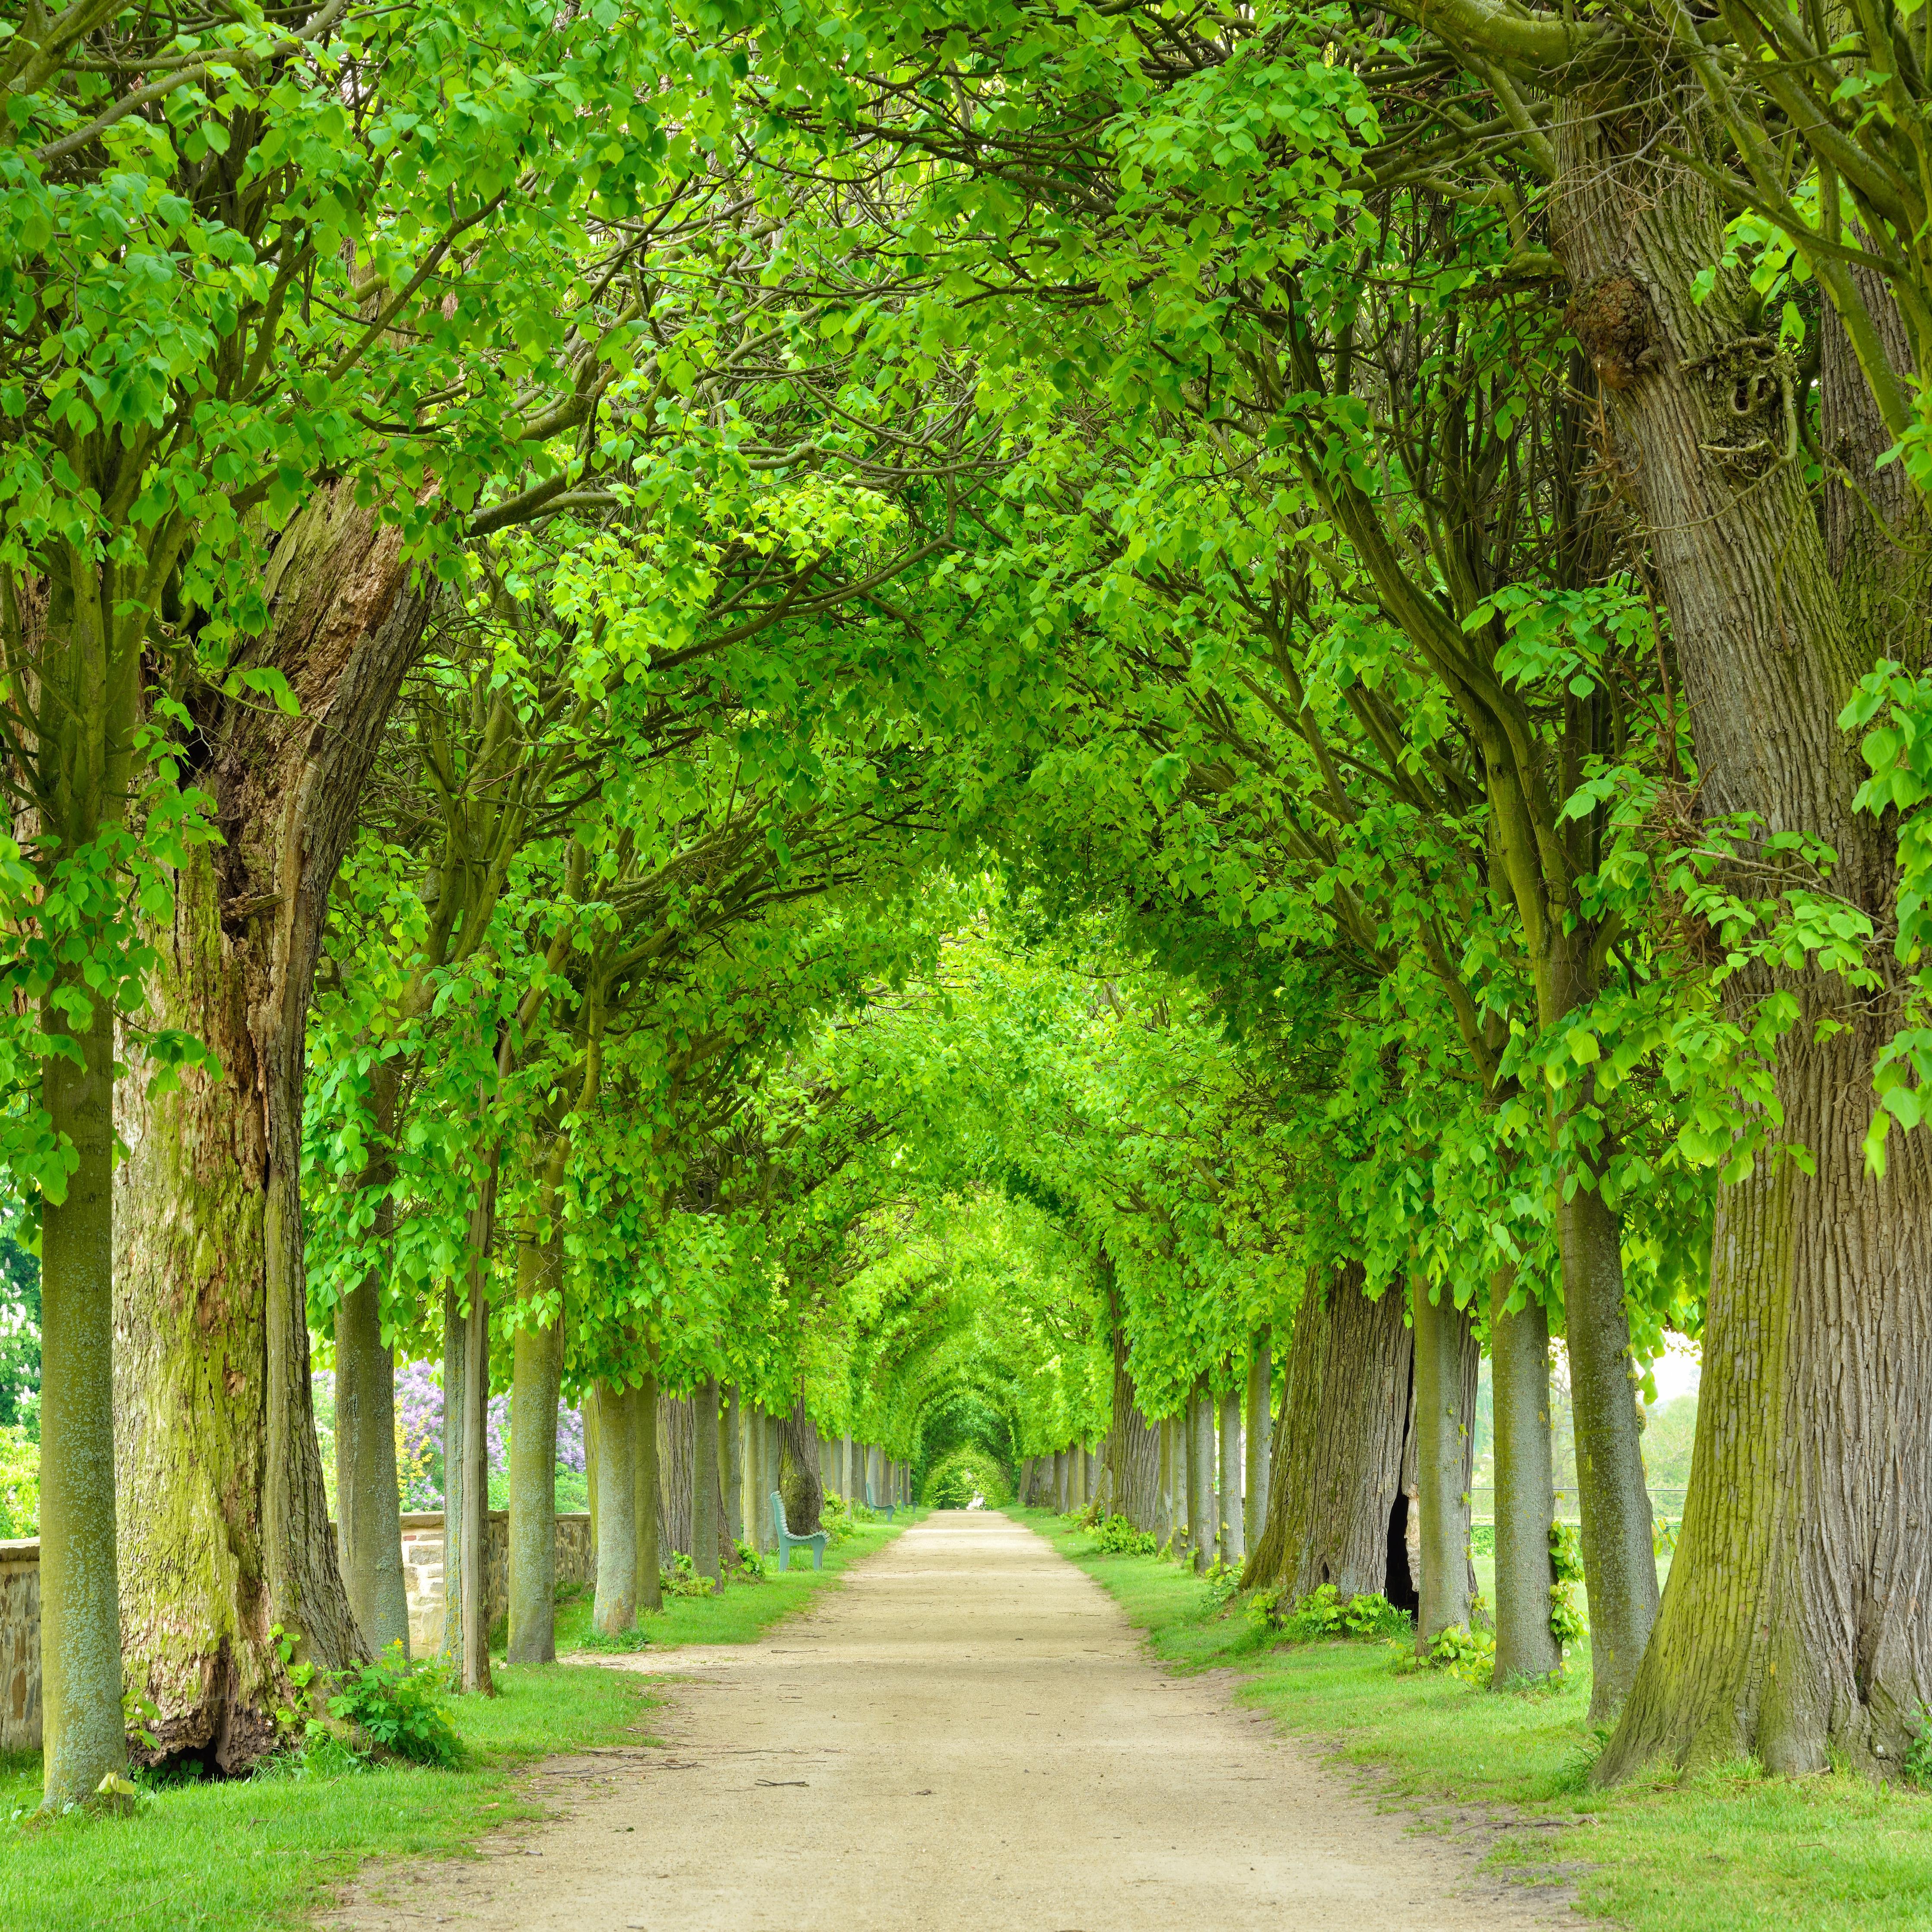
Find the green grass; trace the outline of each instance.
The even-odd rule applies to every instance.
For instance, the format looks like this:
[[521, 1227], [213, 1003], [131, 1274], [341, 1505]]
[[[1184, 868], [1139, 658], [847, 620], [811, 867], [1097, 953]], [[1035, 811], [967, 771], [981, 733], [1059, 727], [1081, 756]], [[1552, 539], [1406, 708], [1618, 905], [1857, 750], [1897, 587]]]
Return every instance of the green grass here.
[[[652, 1743], [650, 1681], [640, 1673], [567, 1661], [548, 1666], [496, 1669], [496, 1699], [454, 1700], [450, 1708], [471, 1754], [467, 1766], [452, 1772], [391, 1765], [350, 1775], [302, 1780], [274, 1772], [234, 1782], [168, 1786], [142, 1799], [134, 1816], [36, 1819], [41, 1775], [38, 1756], [0, 1757], [0, 1928], [59, 1928], [61, 1931], [237, 1932], [303, 1925], [328, 1902], [328, 1889], [369, 1858], [459, 1856], [478, 1838], [506, 1822], [544, 1816], [519, 1773], [540, 1758], [592, 1745]], [[826, 1570], [734, 1586], [716, 1599], [677, 1598], [665, 1616], [646, 1619], [652, 1649], [748, 1641], [836, 1582], [841, 1570], [890, 1540], [894, 1529], [867, 1525], [827, 1556]], [[587, 1596], [560, 1610], [560, 1652], [575, 1648], [589, 1623]]]
[[[776, 1570], [776, 1557], [766, 1558], [767, 1573], [760, 1582], [735, 1583], [715, 1598], [666, 1596], [664, 1610], [641, 1618], [645, 1652], [672, 1649], [689, 1645], [726, 1644], [754, 1641], [772, 1624], [798, 1610], [850, 1564], [878, 1550], [926, 1512], [901, 1508], [892, 1526], [881, 1522], [858, 1524], [848, 1540], [827, 1549], [824, 1572], [813, 1571], [808, 1552], [794, 1552], [791, 1569], [782, 1575]], [[557, 1613], [556, 1641], [560, 1657], [581, 1652], [590, 1634], [593, 1595], [587, 1590], [561, 1605]]]
[[1239, 1695], [1287, 1730], [1330, 1742], [1345, 1762], [1378, 1768], [1389, 1796], [1415, 1804], [1426, 1820], [1435, 1806], [1514, 1806], [1538, 1828], [1509, 1834], [1491, 1859], [1493, 1870], [1529, 1882], [1555, 1875], [1575, 1880], [1581, 1909], [1640, 1932], [1892, 1932], [1932, 1926], [1932, 1798], [1837, 1774], [1801, 1780], [1771, 1778], [1748, 1763], [1687, 1780], [1661, 1778], [1606, 1792], [1588, 1789], [1585, 1776], [1598, 1742], [1586, 1725], [1588, 1657], [1576, 1658], [1561, 1690], [1528, 1695], [1498, 1695], [1437, 1672], [1396, 1673], [1388, 1646], [1350, 1641], [1265, 1646], [1251, 1630], [1238, 1606], [1222, 1609], [1204, 1583], [1162, 1558], [1101, 1556], [1091, 1536], [1043, 1510], [1011, 1511], [1108, 1588], [1161, 1658], [1181, 1670], [1229, 1666], [1240, 1676]]

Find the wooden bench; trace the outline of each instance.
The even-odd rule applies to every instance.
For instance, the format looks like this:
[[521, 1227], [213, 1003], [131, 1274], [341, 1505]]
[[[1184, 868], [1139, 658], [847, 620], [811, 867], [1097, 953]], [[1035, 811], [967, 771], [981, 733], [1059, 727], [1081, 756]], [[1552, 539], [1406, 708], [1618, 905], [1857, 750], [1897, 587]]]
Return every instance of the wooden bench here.
[[893, 1520], [894, 1511], [897, 1505], [894, 1504], [878, 1504], [874, 1499], [872, 1485], [868, 1482], [866, 1486], [866, 1500], [868, 1508], [874, 1513], [884, 1514], [889, 1523]]
[[778, 1541], [781, 1571], [788, 1568], [790, 1552], [796, 1547], [809, 1547], [813, 1552], [814, 1569], [822, 1570], [828, 1534], [823, 1529], [802, 1536], [795, 1535], [788, 1529], [782, 1492], [773, 1491], [770, 1498], [774, 1527]]

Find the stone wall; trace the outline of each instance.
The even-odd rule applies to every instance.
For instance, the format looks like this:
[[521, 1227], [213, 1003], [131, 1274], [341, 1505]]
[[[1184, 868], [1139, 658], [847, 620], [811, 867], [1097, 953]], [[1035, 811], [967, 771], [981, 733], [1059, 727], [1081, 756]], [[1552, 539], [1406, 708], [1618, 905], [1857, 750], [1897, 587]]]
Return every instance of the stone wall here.
[[[39, 1624], [39, 1543], [31, 1540], [0, 1542], [0, 1753], [37, 1750], [40, 1746]], [[442, 1643], [444, 1609], [442, 1514], [409, 1514], [402, 1517], [402, 1551], [408, 1597], [411, 1654], [418, 1658], [436, 1654]], [[556, 1519], [556, 1570], [558, 1586], [595, 1583], [588, 1514], [559, 1514]], [[492, 1511], [486, 1529], [489, 1615], [493, 1624], [506, 1613], [507, 1602], [508, 1516], [506, 1511]]]

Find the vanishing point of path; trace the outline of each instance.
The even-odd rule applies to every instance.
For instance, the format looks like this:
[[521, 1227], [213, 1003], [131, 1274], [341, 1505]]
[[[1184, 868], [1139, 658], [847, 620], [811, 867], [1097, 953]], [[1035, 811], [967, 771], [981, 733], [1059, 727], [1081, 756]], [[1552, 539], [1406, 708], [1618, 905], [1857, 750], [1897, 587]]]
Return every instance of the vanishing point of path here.
[[1394, 1924], [1408, 1932], [1466, 1932], [1575, 1922], [1569, 1912], [1478, 1874], [1474, 1848], [1407, 1830], [1402, 1816], [1380, 1813], [1304, 1745], [1276, 1740], [1263, 1720], [1229, 1708], [1223, 1683], [1163, 1674], [1103, 1590], [1029, 1532], [995, 1514], [938, 1513], [847, 1574], [846, 1586], [757, 1645], [684, 1651], [638, 1666], [676, 1673], [658, 1727], [670, 1748], [555, 1760], [544, 1776], [570, 1815], [529, 1833], [504, 1833], [483, 1859], [390, 1870], [329, 1922], [343, 1928], [480, 1926], [596, 1932], [739, 1932], [763, 1926], [817, 1932], [1141, 1932]]

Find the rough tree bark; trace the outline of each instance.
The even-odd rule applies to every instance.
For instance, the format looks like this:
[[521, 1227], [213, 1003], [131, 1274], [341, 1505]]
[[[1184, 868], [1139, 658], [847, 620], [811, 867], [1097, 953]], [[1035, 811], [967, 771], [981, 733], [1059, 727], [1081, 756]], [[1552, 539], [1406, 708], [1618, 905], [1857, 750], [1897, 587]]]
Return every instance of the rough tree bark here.
[[781, 1486], [788, 1524], [794, 1534], [807, 1534], [820, 1527], [824, 1505], [824, 1488], [820, 1471], [820, 1440], [801, 1394], [790, 1414], [784, 1420], [784, 1466]]
[[[1658, 1628], [1596, 1775], [1611, 1780], [1658, 1756], [1689, 1766], [1754, 1755], [1778, 1772], [1822, 1770], [1834, 1750], [1868, 1772], [1895, 1769], [1932, 1679], [1932, 1151], [1922, 1134], [1895, 1140], [1883, 1181], [1864, 1172], [1872, 1060], [1901, 1017], [1898, 993], [1858, 996], [1832, 976], [1808, 971], [1732, 980], [1736, 1000], [1782, 986], [1800, 1009], [1776, 1059], [1781, 1138], [1805, 1144], [1815, 1171], [1763, 1160], [1718, 1197], [1691, 1493]], [[1740, 274], [1694, 298], [1699, 270], [1722, 257], [1723, 213], [1694, 174], [1672, 172], [1655, 146], [1648, 110], [1579, 97], [1558, 116], [1552, 242], [1578, 292], [1579, 338], [1605, 369], [1611, 419], [1652, 539], [1695, 735], [1703, 812], [1757, 813], [1766, 831], [1802, 829], [1837, 851], [1832, 890], [1886, 926], [1895, 881], [1893, 829], [1853, 814], [1861, 760], [1834, 719], [1859, 676], [1876, 658], [1922, 646], [1926, 603], [1922, 575], [1900, 601], [1893, 545], [1856, 498], [1829, 488], [1821, 523], [1798, 463], [1772, 460], [1795, 433], [1790, 384]], [[1899, 466], [1874, 470], [1886, 438], [1833, 330], [1825, 340], [1822, 441], [1910, 551], [1923, 544]], [[1628, 310], [1640, 354], [1604, 321]], [[1696, 125], [1672, 130], [1677, 146], [1713, 138]]]
[[1309, 1282], [1291, 1336], [1284, 1392], [1273, 1444], [1270, 1494], [1262, 1536], [1243, 1572], [1244, 1588], [1279, 1586], [1291, 1602], [1328, 1583], [1343, 1598], [1382, 1592], [1402, 1603], [1411, 1593], [1406, 1560], [1400, 1577], [1392, 1577], [1391, 1534], [1400, 1548], [1396, 1516], [1410, 1406], [1412, 1338], [1403, 1318], [1405, 1297], [1388, 1290], [1372, 1302], [1364, 1295], [1363, 1268], [1352, 1262], [1337, 1270], [1327, 1282]]
[[152, 1098], [138, 1052], [117, 1093], [118, 1127], [130, 1154], [116, 1178], [116, 1385], [122, 1636], [136, 1687], [158, 1707], [152, 1757], [200, 1756], [224, 1770], [241, 1769], [270, 1748], [289, 1688], [270, 1627], [292, 1634], [297, 1658], [336, 1670], [362, 1654], [363, 1644], [328, 1535], [326, 1495], [310, 1403], [299, 1179], [305, 1021], [328, 892], [354, 825], [361, 786], [430, 607], [400, 560], [399, 535], [356, 506], [351, 483], [320, 491], [279, 538], [267, 574], [272, 625], [254, 661], [282, 670], [300, 700], [299, 718], [225, 700], [206, 704], [196, 718], [206, 761], [191, 776], [214, 796], [224, 845], [199, 850], [178, 878], [172, 925], [154, 935], [162, 958], [148, 992], [152, 1019], [194, 1033], [220, 1057], [220, 1078], [191, 1071], [175, 1092]]
[[1158, 1428], [1147, 1420], [1139, 1403], [1137, 1388], [1130, 1367], [1126, 1335], [1117, 1319], [1113, 1340], [1112, 1426], [1106, 1440], [1108, 1467], [1112, 1481], [1112, 1507], [1141, 1531], [1154, 1529], [1160, 1512], [1160, 1445]]
[[692, 1404], [688, 1399], [666, 1396], [660, 1390], [658, 1404], [660, 1550], [666, 1562], [674, 1552], [693, 1553], [692, 1510], [696, 1438]]
[[1499, 1270], [1492, 1282], [1490, 1317], [1496, 1481], [1496, 1659], [1492, 1683], [1499, 1690], [1522, 1678], [1545, 1677], [1561, 1666], [1562, 1654], [1550, 1628], [1551, 1589], [1556, 1577], [1549, 1545], [1556, 1505], [1550, 1412], [1549, 1333], [1546, 1311], [1532, 1293], [1519, 1312], [1510, 1312], [1508, 1304], [1516, 1282], [1514, 1269]]

